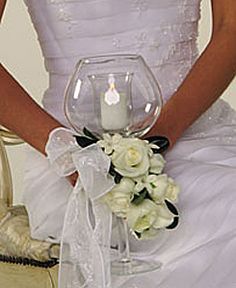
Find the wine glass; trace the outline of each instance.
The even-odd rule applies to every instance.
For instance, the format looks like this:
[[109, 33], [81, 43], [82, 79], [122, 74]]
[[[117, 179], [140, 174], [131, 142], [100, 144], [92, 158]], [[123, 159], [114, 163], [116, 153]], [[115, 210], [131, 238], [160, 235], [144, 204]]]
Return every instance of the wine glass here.
[[[162, 105], [162, 99], [160, 90], [157, 82], [151, 71], [140, 55], [114, 55], [93, 57], [81, 59], [78, 63], [66, 89], [65, 100], [64, 105], [66, 117], [74, 129], [80, 133], [85, 127], [95, 134], [101, 136], [104, 132], [119, 133], [126, 137], [135, 136], [141, 137], [150, 130], [160, 113]], [[109, 94], [114, 99], [107, 102]], [[118, 126], [113, 122], [121, 122]], [[109, 121], [111, 125], [106, 125]]]
[[[103, 133], [108, 133], [113, 134], [118, 133], [125, 137], [140, 137], [149, 131], [159, 116], [162, 106], [162, 96], [157, 81], [142, 57], [134, 54], [110, 55], [84, 58], [79, 61], [66, 89], [64, 106], [66, 117], [74, 129], [80, 133], [86, 128], [100, 139]], [[126, 219], [117, 217], [120, 234], [119, 257], [111, 263], [111, 270], [113, 274], [124, 275], [144, 272], [157, 269], [161, 266], [160, 262], [154, 261], [143, 261], [130, 257], [129, 240], [129, 229]]]

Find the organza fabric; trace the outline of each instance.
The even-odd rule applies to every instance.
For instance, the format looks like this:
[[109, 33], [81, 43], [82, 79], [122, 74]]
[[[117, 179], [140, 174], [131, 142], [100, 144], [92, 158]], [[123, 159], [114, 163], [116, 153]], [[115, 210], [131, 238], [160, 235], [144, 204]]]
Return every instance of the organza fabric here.
[[110, 166], [110, 159], [102, 150], [98, 145], [94, 144], [82, 149], [73, 141], [73, 135], [70, 130], [62, 128], [57, 128], [51, 132], [47, 143], [46, 150], [49, 160], [60, 175], [65, 176], [71, 169], [71, 173], [78, 171], [79, 177], [68, 202], [63, 225], [63, 229], [61, 243], [59, 277], [59, 288], [74, 288], [78, 287], [85, 288], [111, 288], [110, 257], [112, 214], [109, 208], [101, 199], [104, 195], [112, 189], [115, 184], [112, 178], [108, 173]]
[[[112, 277], [112, 288], [180, 288], [184, 287], [199, 288], [232, 288], [236, 287], [235, 269], [236, 245], [235, 219], [236, 215], [236, 114], [225, 101], [219, 100], [188, 129], [171, 151], [165, 154], [167, 162], [166, 171], [181, 187], [179, 207], [181, 218], [180, 227], [173, 231], [162, 231], [155, 239], [141, 242], [131, 239], [131, 250], [139, 257], [156, 259], [163, 263], [162, 268], [154, 272], [128, 277]], [[198, 23], [200, 16], [200, 0], [39, 0], [25, 0], [38, 35], [50, 80], [49, 86], [44, 95], [43, 102], [45, 108], [64, 124], [68, 125], [63, 112], [63, 96], [66, 84], [74, 66], [81, 57], [103, 54], [124, 53], [137, 53], [142, 55], [152, 70], [160, 85], [164, 101], [168, 100], [179, 87], [198, 57], [197, 45]], [[24, 202], [29, 213], [32, 236], [39, 239], [49, 239], [57, 242], [61, 239], [62, 225], [67, 205], [72, 189], [68, 181], [57, 175], [50, 165], [47, 159], [32, 149], [29, 148], [25, 180]]]

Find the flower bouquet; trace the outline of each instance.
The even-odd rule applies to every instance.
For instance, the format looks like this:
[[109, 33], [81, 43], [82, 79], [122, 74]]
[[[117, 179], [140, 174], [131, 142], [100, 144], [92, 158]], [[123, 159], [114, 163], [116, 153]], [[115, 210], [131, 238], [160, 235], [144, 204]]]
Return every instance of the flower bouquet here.
[[[121, 232], [120, 250], [121, 254], [119, 259], [113, 263], [113, 272], [117, 274], [130, 274], [134, 273], [134, 266], [130, 266], [135, 262], [130, 256], [128, 235], [129, 231], [138, 239], [148, 239], [156, 236], [161, 229], [173, 229], [177, 227], [179, 220], [178, 209], [174, 206], [177, 202], [180, 189], [173, 179], [163, 172], [165, 161], [161, 153], [168, 147], [168, 139], [160, 136], [150, 137], [144, 140], [137, 138], [125, 138], [118, 134], [111, 135], [106, 133], [101, 140], [85, 128], [83, 136], [75, 136], [78, 143], [82, 148], [95, 143], [101, 147], [105, 154], [109, 156], [111, 163], [109, 173], [114, 179], [115, 185], [102, 199], [116, 216], [121, 223]], [[139, 272], [140, 266], [135, 265], [135, 272]], [[152, 269], [156, 269], [156, 265], [152, 265]], [[150, 266], [145, 268], [150, 270]], [[146, 269], [142, 267], [142, 272]]]

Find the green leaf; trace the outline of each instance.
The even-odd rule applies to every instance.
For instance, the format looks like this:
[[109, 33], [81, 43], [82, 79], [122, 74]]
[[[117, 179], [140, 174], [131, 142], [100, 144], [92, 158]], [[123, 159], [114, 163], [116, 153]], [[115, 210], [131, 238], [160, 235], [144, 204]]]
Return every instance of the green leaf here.
[[141, 237], [141, 233], [140, 233], [136, 231], [134, 231], [134, 233], [139, 240]]
[[116, 173], [117, 173], [114, 168], [115, 168], [112, 162], [111, 162], [109, 170], [109, 174], [114, 177], [115, 177]]
[[99, 139], [89, 130], [85, 127], [84, 126], [83, 131], [84, 135], [94, 140], [98, 141]]
[[150, 183], [151, 186], [154, 190], [156, 187], [156, 185], [151, 182]]
[[166, 227], [167, 230], [171, 230], [176, 228], [178, 226], [179, 222], [179, 217], [174, 217], [173, 221], [170, 225]]
[[123, 176], [116, 172], [116, 174], [114, 178], [114, 182], [117, 184], [119, 184], [121, 180], [123, 177]]
[[114, 182], [117, 184], [119, 184], [121, 180], [123, 177], [123, 176], [116, 171], [114, 165], [112, 163], [112, 161], [109, 169], [109, 174], [114, 177]]
[[167, 207], [171, 213], [177, 216], [179, 215], [177, 208], [175, 207], [173, 203], [172, 203], [166, 199], [165, 198], [165, 203]]
[[146, 188], [144, 188], [138, 195], [134, 195], [134, 197], [131, 203], [135, 205], [138, 205], [142, 203], [144, 199], [148, 198], [146, 197], [148, 194], [148, 192]]
[[74, 138], [75, 136], [76, 140], [80, 147], [84, 148], [97, 142], [93, 139], [83, 136], [79, 136], [75, 135]]
[[150, 136], [145, 138], [145, 140], [146, 140], [150, 143], [152, 143], [158, 146], [160, 148], [158, 149], [152, 148], [152, 150], [154, 154], [157, 153], [161, 153], [167, 150], [170, 144], [169, 139], [167, 137], [158, 135], [156, 136]]

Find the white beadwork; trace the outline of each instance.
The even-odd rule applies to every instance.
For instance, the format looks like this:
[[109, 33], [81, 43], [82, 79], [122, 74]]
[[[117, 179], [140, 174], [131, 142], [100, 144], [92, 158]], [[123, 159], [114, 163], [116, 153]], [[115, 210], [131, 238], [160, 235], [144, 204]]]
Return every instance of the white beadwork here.
[[143, 47], [148, 43], [147, 40], [147, 33], [143, 31], [139, 33], [140, 34], [135, 35], [135, 44], [134, 42], [135, 47], [139, 49]]
[[235, 142], [235, 137], [232, 138], [232, 135], [234, 135], [234, 131], [231, 131], [231, 135], [224, 136], [218, 136], [217, 127], [222, 124], [227, 125], [235, 125], [236, 123], [236, 117], [235, 112], [230, 106], [230, 105], [222, 100], [218, 100], [185, 132], [185, 137], [189, 137], [189, 136], [193, 138], [193, 134], [195, 138], [204, 138], [209, 135], [208, 129], [214, 127], [215, 127], [216, 131], [214, 138], [216, 142], [219, 141], [227, 143], [231, 143], [233, 140], [233, 138]]
[[71, 21], [71, 17], [69, 13], [68, 14], [62, 6], [61, 8], [59, 8], [58, 14], [58, 18], [60, 21], [64, 21], [67, 22]]
[[133, 0], [133, 7], [136, 11], [140, 13], [140, 14], [148, 9], [148, 2], [145, 0]]
[[120, 48], [120, 39], [116, 38], [113, 38], [112, 41], [113, 46], [117, 48]]

